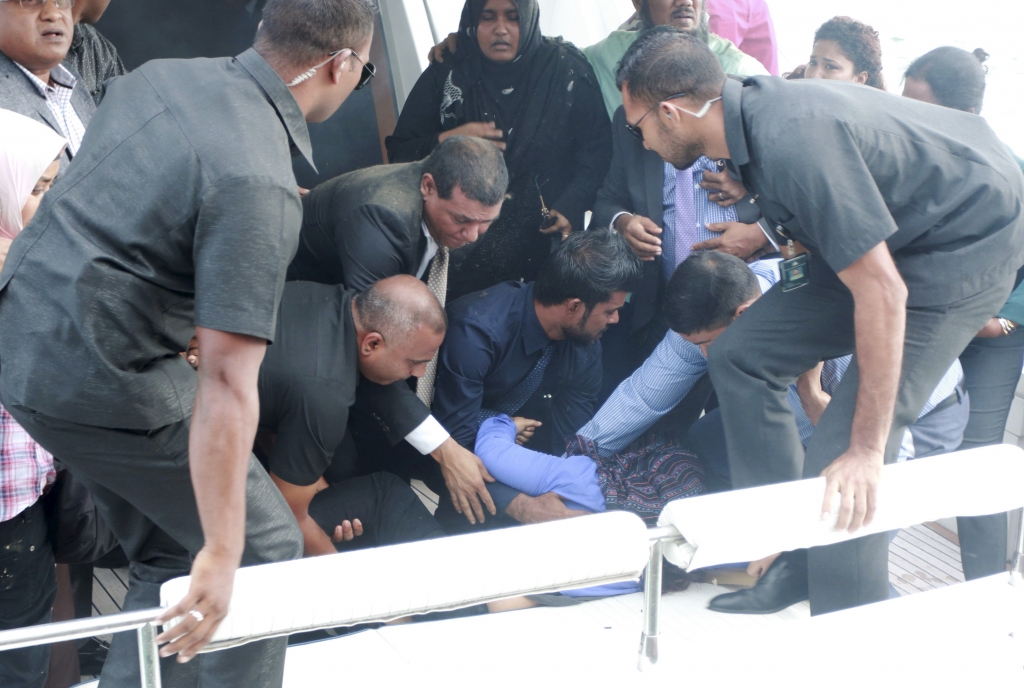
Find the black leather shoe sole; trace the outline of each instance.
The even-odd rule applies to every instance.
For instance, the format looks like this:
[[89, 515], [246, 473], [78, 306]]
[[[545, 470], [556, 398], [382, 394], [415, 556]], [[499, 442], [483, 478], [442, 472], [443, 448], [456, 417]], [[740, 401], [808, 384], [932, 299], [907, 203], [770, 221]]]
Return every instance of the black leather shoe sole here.
[[[781, 602], [778, 606], [766, 609], [738, 608], [725, 608], [713, 606], [714, 601], [717, 597], [712, 599], [708, 608], [715, 612], [733, 614], [759, 615], [772, 614], [779, 612], [795, 604], [810, 599], [805, 595], [791, 601]], [[732, 595], [744, 591], [737, 591], [737, 593], [726, 593], [726, 595]]]

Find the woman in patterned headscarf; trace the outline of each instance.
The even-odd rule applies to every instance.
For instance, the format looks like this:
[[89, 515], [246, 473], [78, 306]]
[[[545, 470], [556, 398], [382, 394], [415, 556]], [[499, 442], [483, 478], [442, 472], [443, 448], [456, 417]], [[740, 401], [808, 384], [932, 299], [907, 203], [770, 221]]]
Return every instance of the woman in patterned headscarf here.
[[420, 78], [406, 102], [393, 135], [386, 140], [390, 162], [407, 162], [422, 159], [444, 138], [457, 134], [486, 138], [503, 150], [510, 176], [509, 195], [500, 217], [477, 242], [453, 253], [448, 300], [508, 280], [533, 280], [553, 245], [548, 235], [558, 238], [583, 229], [584, 212], [590, 209], [611, 163], [611, 129], [595, 76], [583, 55], [568, 42], [540, 35], [537, 0], [467, 0], [462, 15], [455, 54], [446, 53], [444, 62], [430, 65]]

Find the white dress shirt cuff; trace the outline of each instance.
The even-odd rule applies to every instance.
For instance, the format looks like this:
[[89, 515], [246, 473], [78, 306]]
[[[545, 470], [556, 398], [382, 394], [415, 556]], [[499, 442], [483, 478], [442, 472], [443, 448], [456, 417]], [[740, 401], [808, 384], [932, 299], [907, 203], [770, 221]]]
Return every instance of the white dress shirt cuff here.
[[763, 217], [756, 222], [762, 230], [769, 242], [774, 248], [776, 252], [780, 250], [779, 244], [776, 241], [766, 219]]
[[422, 454], [427, 455], [435, 450], [451, 436], [431, 414], [418, 426], [406, 436], [405, 440]]
[[612, 231], [616, 231], [615, 223], [620, 216], [627, 215], [631, 215], [633, 214], [625, 211], [621, 211], [615, 215], [614, 215], [609, 227]]

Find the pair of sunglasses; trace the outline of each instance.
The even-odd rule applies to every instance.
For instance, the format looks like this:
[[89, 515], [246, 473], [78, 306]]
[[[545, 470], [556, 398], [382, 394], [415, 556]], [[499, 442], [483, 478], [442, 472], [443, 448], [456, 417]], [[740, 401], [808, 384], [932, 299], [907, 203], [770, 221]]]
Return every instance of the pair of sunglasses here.
[[354, 90], [359, 90], [366, 86], [375, 75], [376, 73], [376, 68], [374, 64], [370, 62], [363, 62], [353, 50], [352, 55], [363, 64], [361, 76], [359, 81]]
[[[628, 131], [642, 141], [645, 139], [642, 131], [639, 127], [642, 121], [662, 103], [671, 100], [687, 96], [687, 93], [679, 93], [667, 97], [657, 102], [634, 124], [625, 124]], [[706, 102], [702, 108], [696, 113], [680, 108], [684, 112], [693, 116], [698, 119], [702, 119], [708, 112], [714, 102], [721, 100], [721, 95]]]
[[316, 74], [318, 69], [332, 60], [338, 55], [346, 50], [350, 51], [352, 56], [362, 63], [362, 72], [359, 81], [353, 90], [359, 90], [366, 86], [376, 74], [376, 68], [373, 63], [363, 62], [354, 49], [342, 49], [329, 53], [328, 59], [296, 77], [286, 85], [289, 87], [293, 87], [307, 80]]

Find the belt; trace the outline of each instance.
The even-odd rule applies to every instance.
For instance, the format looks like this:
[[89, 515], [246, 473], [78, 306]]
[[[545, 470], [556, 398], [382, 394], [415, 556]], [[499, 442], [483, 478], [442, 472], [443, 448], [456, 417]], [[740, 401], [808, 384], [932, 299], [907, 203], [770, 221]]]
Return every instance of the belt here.
[[938, 404], [921, 418], [924, 418], [948, 409], [960, 403], [963, 395], [962, 382], [960, 382], [951, 394]]

